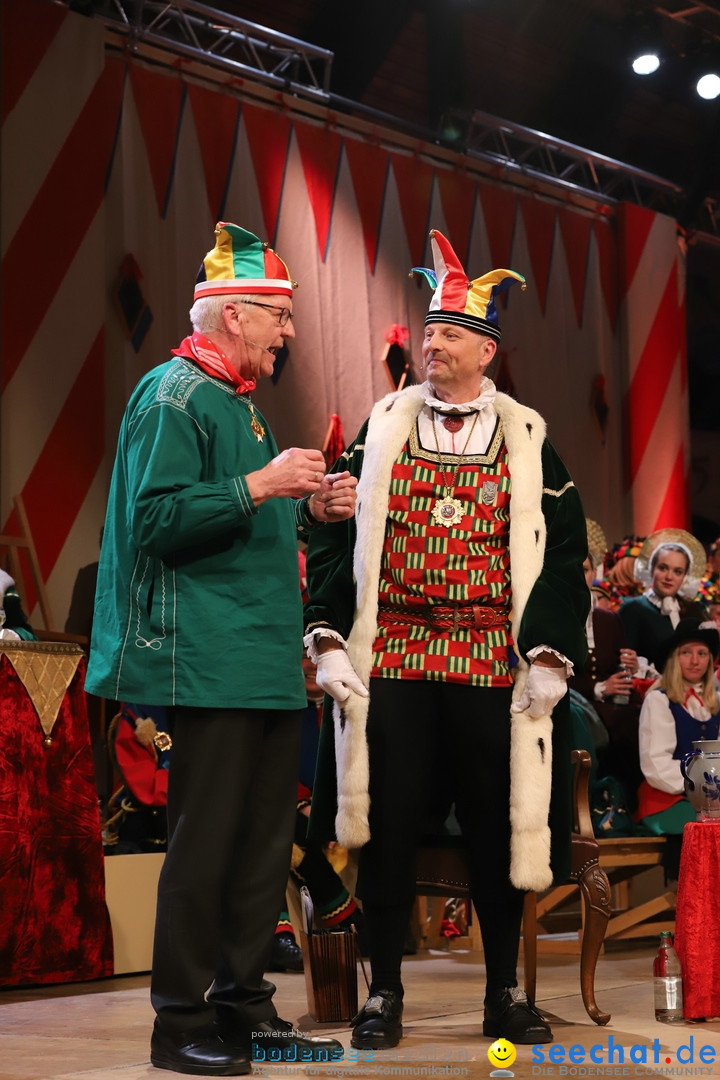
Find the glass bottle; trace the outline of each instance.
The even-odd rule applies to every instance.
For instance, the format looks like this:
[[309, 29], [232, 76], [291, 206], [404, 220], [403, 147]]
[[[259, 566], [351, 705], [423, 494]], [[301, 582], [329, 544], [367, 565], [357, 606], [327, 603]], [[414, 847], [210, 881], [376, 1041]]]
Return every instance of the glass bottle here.
[[673, 941], [673, 935], [669, 930], [660, 933], [660, 941], [657, 954], [653, 962], [655, 1017], [657, 1021], [668, 1023], [683, 1022], [683, 994], [681, 965]]
[[[629, 704], [630, 700], [630, 694], [628, 689], [628, 691], [617, 693], [612, 696], [611, 700], [613, 704], [625, 706]], [[629, 669], [622, 665], [618, 669], [618, 674], [626, 674]]]

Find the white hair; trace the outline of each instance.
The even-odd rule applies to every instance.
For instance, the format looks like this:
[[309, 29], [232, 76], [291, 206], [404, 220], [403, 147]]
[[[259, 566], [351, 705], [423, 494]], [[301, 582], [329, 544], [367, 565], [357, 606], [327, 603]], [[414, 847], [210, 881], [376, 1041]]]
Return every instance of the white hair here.
[[201, 297], [195, 301], [189, 312], [189, 316], [194, 330], [203, 334], [224, 329], [222, 322], [222, 311], [226, 303], [238, 303], [243, 301], [247, 294], [241, 294], [231, 295], [224, 294], [212, 296]]

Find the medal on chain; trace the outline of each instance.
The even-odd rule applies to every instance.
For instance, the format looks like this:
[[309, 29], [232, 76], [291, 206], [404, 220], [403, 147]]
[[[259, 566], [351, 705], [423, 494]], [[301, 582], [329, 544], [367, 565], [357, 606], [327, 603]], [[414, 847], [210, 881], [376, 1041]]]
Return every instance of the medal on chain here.
[[448, 479], [443, 458], [440, 450], [435, 423], [435, 417], [434, 412], [432, 419], [433, 431], [446, 493], [443, 498], [436, 501], [432, 509], [431, 514], [436, 524], [443, 525], [448, 528], [461, 525], [467, 509], [466, 504], [454, 497], [454, 488], [473, 432], [478, 418], [479, 414], [477, 411], [455, 471]]
[[247, 405], [249, 409], [251, 418], [251, 428], [258, 442], [262, 442], [265, 434], [265, 429], [259, 420], [255, 412], [252, 402], [248, 400]]

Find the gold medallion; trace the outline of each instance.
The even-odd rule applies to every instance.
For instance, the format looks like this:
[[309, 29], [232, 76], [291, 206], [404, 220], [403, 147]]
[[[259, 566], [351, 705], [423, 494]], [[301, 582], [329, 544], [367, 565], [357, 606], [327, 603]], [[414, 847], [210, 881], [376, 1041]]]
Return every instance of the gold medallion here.
[[436, 523], [443, 525], [449, 528], [455, 525], [460, 525], [465, 513], [465, 506], [457, 499], [453, 498], [447, 493], [445, 498], [437, 500], [431, 512]]
[[258, 442], [262, 442], [266, 431], [256, 416], [254, 408], [251, 402], [247, 402], [251, 416], [251, 428]]

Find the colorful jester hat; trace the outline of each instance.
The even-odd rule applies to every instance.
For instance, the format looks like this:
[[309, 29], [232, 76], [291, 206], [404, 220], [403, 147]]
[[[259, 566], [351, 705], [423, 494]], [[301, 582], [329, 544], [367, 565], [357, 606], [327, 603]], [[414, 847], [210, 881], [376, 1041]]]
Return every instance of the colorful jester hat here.
[[515, 281], [520, 282], [522, 290], [526, 289], [526, 279], [520, 274], [508, 269], [496, 269], [470, 282], [448, 240], [438, 230], [432, 230], [430, 234], [435, 270], [415, 266], [409, 275], [419, 274], [423, 276], [435, 291], [425, 321], [425, 325], [435, 322], [453, 323], [489, 336], [499, 341], [501, 336], [495, 299]]
[[198, 272], [194, 294], [194, 300], [209, 296], [244, 293], [271, 294], [281, 294], [291, 296], [298, 283], [291, 279], [286, 264], [269, 246], [252, 233], [232, 223], [218, 222], [215, 228], [215, 246], [205, 256]]

